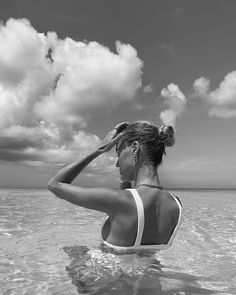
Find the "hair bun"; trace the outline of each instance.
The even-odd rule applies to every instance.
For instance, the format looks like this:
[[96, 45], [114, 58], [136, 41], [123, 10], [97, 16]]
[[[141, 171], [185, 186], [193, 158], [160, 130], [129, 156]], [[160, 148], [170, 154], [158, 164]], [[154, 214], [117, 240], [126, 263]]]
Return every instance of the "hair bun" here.
[[168, 125], [163, 125], [158, 128], [159, 134], [160, 139], [164, 146], [171, 146], [173, 145], [175, 141], [174, 134], [174, 130], [172, 126]]

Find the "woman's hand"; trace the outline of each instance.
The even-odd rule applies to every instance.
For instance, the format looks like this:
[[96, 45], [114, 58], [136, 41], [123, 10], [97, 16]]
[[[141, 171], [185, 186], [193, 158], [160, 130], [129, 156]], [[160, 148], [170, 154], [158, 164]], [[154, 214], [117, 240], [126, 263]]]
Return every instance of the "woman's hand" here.
[[128, 126], [129, 123], [127, 122], [124, 122], [117, 124], [116, 127], [109, 132], [108, 133], [105, 137], [102, 142], [98, 148], [98, 151], [102, 153], [110, 151], [112, 148], [116, 143], [119, 139], [120, 138], [122, 137], [124, 129]]

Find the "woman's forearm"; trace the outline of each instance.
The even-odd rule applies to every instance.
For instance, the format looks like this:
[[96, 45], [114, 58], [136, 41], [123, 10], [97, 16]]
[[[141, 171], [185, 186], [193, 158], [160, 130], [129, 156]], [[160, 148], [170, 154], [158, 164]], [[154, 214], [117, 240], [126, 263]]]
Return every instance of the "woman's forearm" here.
[[101, 152], [97, 150], [96, 150], [92, 152], [87, 156], [81, 160], [79, 161], [77, 161], [67, 165], [63, 168], [54, 176], [49, 180], [48, 185], [49, 186], [59, 182], [66, 183], [71, 183], [86, 166], [93, 160], [100, 155], [101, 155]]

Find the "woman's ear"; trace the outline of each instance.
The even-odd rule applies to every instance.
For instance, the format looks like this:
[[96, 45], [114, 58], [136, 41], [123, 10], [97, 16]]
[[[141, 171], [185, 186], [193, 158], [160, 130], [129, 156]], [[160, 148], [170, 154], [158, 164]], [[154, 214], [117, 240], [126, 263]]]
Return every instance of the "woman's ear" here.
[[131, 149], [133, 153], [137, 154], [139, 151], [140, 147], [140, 143], [138, 141], [134, 141], [131, 145]]

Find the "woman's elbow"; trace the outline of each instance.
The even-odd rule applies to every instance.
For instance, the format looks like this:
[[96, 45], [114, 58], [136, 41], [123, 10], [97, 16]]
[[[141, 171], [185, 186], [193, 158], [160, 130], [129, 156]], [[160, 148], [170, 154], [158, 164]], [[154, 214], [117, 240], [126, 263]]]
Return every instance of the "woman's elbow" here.
[[52, 192], [55, 196], [61, 199], [63, 199], [63, 192], [60, 185], [61, 183], [53, 181], [54, 180], [49, 180], [48, 185], [48, 190]]
[[57, 185], [58, 184], [54, 181], [52, 180], [54, 179], [50, 179], [48, 182], [48, 190], [54, 193], [56, 189]]

